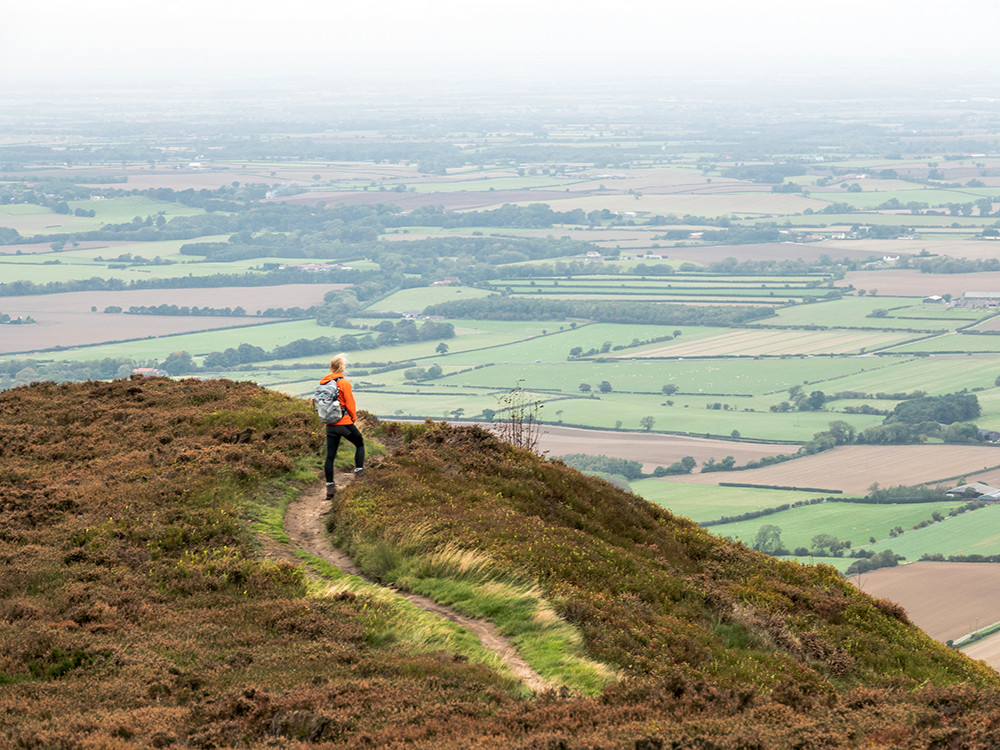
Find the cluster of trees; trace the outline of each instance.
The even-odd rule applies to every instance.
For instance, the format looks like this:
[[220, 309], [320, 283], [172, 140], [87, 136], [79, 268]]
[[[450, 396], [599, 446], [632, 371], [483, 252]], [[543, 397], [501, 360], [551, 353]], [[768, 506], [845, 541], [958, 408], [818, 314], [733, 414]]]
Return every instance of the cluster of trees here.
[[116, 291], [150, 289], [199, 288], [273, 286], [302, 283], [324, 284], [361, 282], [379, 276], [376, 271], [333, 270], [325, 272], [312, 272], [300, 269], [289, 268], [281, 270], [232, 274], [215, 274], [200, 276], [184, 276], [165, 278], [137, 279], [126, 281], [115, 278], [93, 277], [82, 279], [41, 283], [21, 280], [9, 282], [0, 282], [0, 296], [18, 296], [83, 291]]
[[133, 359], [121, 357], [86, 361], [45, 362], [37, 360], [0, 360], [0, 391], [40, 381], [52, 381], [58, 383], [77, 382], [91, 380], [107, 380], [117, 378], [128, 377], [134, 368], [146, 365]]
[[970, 421], [981, 416], [981, 409], [977, 396], [971, 393], [953, 393], [940, 396], [927, 396], [906, 400], [896, 405], [890, 415], [884, 420], [884, 424], [902, 423], [913, 424], [928, 422], [947, 424]]
[[672, 340], [681, 335], [681, 331], [675, 330], [672, 335], [666, 335], [643, 340], [634, 337], [630, 343], [614, 345], [611, 341], [605, 341], [600, 348], [596, 347], [592, 347], [585, 351], [582, 346], [572, 347], [568, 354], [568, 359], [574, 359], [582, 357], [589, 357], [614, 351], [618, 351], [623, 349], [663, 342]]
[[638, 461], [601, 455], [581, 454], [567, 454], [559, 457], [566, 464], [586, 474], [602, 474], [619, 475], [630, 481], [643, 477], [642, 463]]
[[904, 560], [904, 557], [896, 554], [891, 550], [888, 549], [878, 553], [872, 553], [870, 557], [860, 557], [847, 568], [846, 575], [851, 576], [878, 569], [888, 567], [893, 567], [897, 566], [900, 560]]
[[654, 469], [653, 476], [660, 477], [669, 475], [690, 474], [697, 464], [696, 460], [690, 456], [686, 456], [681, 459], [667, 466], [658, 466]]
[[161, 304], [152, 306], [131, 306], [125, 310], [118, 306], [109, 306], [104, 309], [104, 313], [119, 313], [148, 315], [187, 316], [233, 316], [240, 317], [248, 315], [246, 311], [242, 306], [220, 308], [191, 306], [180, 306], [169, 304]]
[[16, 318], [12, 318], [9, 314], [4, 313], [0, 313], [0, 324], [9, 324], [13, 325], [26, 324], [33, 324], [37, 322], [30, 315], [22, 316], [17, 316]]
[[512, 298], [500, 295], [492, 295], [476, 299], [459, 300], [428, 306], [424, 314], [460, 318], [474, 318], [500, 320], [542, 320], [580, 318], [601, 322], [673, 325], [731, 326], [774, 315], [773, 311], [747, 306], [690, 305], [639, 301], [633, 302], [621, 302], [611, 305], [597, 301]]
[[443, 373], [443, 369], [439, 364], [434, 364], [427, 368], [417, 367], [407, 368], [404, 372], [404, 377], [408, 380], [425, 380], [440, 377]]

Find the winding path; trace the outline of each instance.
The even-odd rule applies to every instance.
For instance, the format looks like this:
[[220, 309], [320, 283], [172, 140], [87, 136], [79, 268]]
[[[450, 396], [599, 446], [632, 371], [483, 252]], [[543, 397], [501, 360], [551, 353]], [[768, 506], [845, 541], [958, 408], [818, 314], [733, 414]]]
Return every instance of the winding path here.
[[[290, 540], [287, 545], [266, 537], [264, 541], [265, 554], [273, 558], [285, 560], [297, 565], [302, 563], [295, 555], [297, 549], [325, 560], [346, 574], [359, 577], [375, 585], [383, 585], [365, 576], [344, 551], [334, 546], [326, 530], [323, 517], [330, 505], [325, 496], [325, 486], [321, 484], [305, 491], [297, 500], [290, 503], [283, 519], [284, 529]], [[551, 686], [521, 658], [509, 640], [501, 634], [493, 624], [487, 621], [466, 616], [427, 597], [391, 587], [383, 586], [423, 609], [453, 622], [476, 636], [484, 648], [496, 654], [527, 687], [537, 693]], [[316, 579], [320, 577], [307, 569], [307, 574]]]

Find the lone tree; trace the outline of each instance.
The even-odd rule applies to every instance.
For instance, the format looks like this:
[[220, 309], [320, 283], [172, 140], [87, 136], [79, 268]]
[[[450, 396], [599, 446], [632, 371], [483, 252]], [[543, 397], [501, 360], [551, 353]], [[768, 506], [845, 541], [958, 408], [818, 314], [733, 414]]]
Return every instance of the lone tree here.
[[435, 350], [437, 354], [444, 354], [448, 352], [449, 348], [447, 344], [442, 341], [437, 346]]
[[639, 420], [640, 426], [644, 428], [647, 432], [651, 430], [655, 422], [655, 418], [652, 416], [644, 416]]
[[599, 389], [601, 393], [608, 393], [613, 390], [611, 385], [608, 381], [604, 380], [599, 384]]
[[591, 385], [582, 381], [579, 385], [579, 390], [584, 393], [587, 393], [591, 391]]
[[781, 528], [773, 524], [765, 524], [758, 529], [753, 548], [759, 551], [769, 554], [773, 554], [783, 549], [781, 538]]
[[676, 393], [679, 389], [675, 384], [667, 384], [662, 387], [662, 392], [666, 395], [672, 395]]

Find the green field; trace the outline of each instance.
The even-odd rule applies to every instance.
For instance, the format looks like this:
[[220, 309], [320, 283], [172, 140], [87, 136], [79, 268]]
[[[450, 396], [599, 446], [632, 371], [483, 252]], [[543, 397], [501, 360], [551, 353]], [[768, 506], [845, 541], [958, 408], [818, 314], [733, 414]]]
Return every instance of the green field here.
[[929, 518], [936, 511], [947, 517], [949, 511], [963, 504], [960, 500], [947, 502], [877, 505], [831, 502], [795, 508], [751, 520], [712, 526], [709, 530], [714, 534], [739, 540], [752, 546], [761, 525], [770, 524], [781, 528], [781, 539], [784, 547], [792, 551], [798, 547], [812, 548], [811, 538], [820, 532], [832, 535], [840, 540], [850, 540], [853, 548], [876, 548], [868, 543], [872, 536], [898, 553], [893, 544], [904, 537], [890, 538], [889, 531], [897, 526], [907, 530]]
[[[869, 545], [868, 549], [876, 553], [888, 549], [905, 557], [909, 561], [915, 561], [925, 554], [962, 555], [1000, 555], [1000, 506], [994, 505], [953, 517], [917, 530], [910, 530], [898, 537], [886, 539], [880, 538], [877, 544]], [[905, 524], [899, 523], [904, 529], [908, 528]]]
[[717, 519], [724, 515], [735, 515], [813, 498], [816, 493], [749, 488], [734, 488], [673, 482], [665, 479], [641, 479], [631, 483], [633, 492], [669, 510], [677, 515], [689, 518], [699, 523]]
[[893, 352], [975, 353], [1000, 353], [1000, 333], [969, 334], [948, 333], [926, 338], [893, 348]]
[[439, 286], [437, 287], [420, 287], [398, 291], [393, 294], [370, 305], [367, 309], [373, 311], [389, 311], [403, 313], [412, 311], [417, 312], [422, 312], [424, 308], [430, 305], [456, 300], [481, 298], [491, 293], [486, 290], [464, 286]]
[[[988, 315], [960, 308], [948, 310], [938, 307], [928, 309], [919, 305], [919, 298], [895, 298], [846, 296], [840, 299], [809, 305], [788, 306], [776, 310], [775, 316], [749, 323], [753, 326], [837, 326], [870, 328], [887, 330], [900, 329], [915, 329], [931, 331], [959, 327]], [[887, 317], [881, 318], [868, 317], [874, 310], [887, 310]]]

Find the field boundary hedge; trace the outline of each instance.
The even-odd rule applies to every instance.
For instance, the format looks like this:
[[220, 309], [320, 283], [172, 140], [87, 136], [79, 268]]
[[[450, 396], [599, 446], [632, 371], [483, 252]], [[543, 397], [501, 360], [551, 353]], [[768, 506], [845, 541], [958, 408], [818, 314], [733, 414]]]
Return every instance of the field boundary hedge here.
[[793, 486], [787, 486], [768, 484], [742, 483], [731, 482], [719, 482], [718, 486], [726, 487], [753, 488], [789, 491], [814, 492], [832, 494], [843, 494], [842, 490], [835, 489]]

